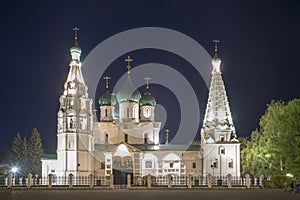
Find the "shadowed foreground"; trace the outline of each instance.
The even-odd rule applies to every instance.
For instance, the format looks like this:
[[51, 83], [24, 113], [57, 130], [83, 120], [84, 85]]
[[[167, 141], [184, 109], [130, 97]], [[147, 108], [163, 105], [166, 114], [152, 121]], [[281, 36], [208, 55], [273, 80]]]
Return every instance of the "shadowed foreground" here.
[[210, 200], [233, 200], [237, 199], [242, 200], [261, 200], [259, 199], [268, 200], [287, 200], [300, 199], [300, 194], [294, 194], [286, 192], [282, 190], [273, 190], [269, 189], [263, 190], [256, 190], [251, 190], [132, 190], [113, 190], [115, 191], [105, 190], [100, 191], [98, 190], [4, 190], [0, 191], [0, 200], [10, 200], [8, 199], [15, 200], [19, 199], [26, 200], [33, 200], [37, 199], [46, 200], [69, 200], [67, 199], [74, 200], [91, 200], [96, 199], [113, 200], [111, 199], [134, 200], [136, 199], [141, 200], [154, 200], [158, 199], [169, 200], [169, 199], [176, 200], [197, 200], [201, 199]]

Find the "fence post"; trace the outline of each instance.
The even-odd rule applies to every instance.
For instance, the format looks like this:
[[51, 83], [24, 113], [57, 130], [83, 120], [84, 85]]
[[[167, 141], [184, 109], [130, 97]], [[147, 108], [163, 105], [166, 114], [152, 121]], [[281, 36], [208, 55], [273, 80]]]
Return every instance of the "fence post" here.
[[228, 188], [232, 188], [232, 176], [233, 175], [229, 174], [227, 176], [227, 184]]
[[50, 174], [48, 176], [48, 188], [52, 188], [52, 180], [53, 176], [54, 175]]
[[141, 176], [137, 176], [136, 178], [137, 182], [137, 186], [138, 184], [140, 187], [141, 183]]
[[94, 187], [94, 175], [92, 174], [90, 174], [88, 178], [89, 178], [89, 187], [92, 188]]
[[249, 188], [250, 188], [250, 175], [248, 174], [245, 175], [246, 179], [246, 187]]
[[73, 179], [74, 175], [73, 174], [69, 174], [68, 178], [69, 176], [69, 188], [73, 188]]
[[131, 187], [131, 176], [129, 173], [127, 176], [127, 189], [130, 189]]
[[192, 188], [192, 175], [190, 173], [188, 176], [188, 188]]
[[8, 175], [7, 188], [12, 188], [12, 175], [10, 174]]
[[259, 178], [260, 185], [263, 189], [264, 187], [264, 183], [263, 185], [264, 179], [264, 175], [261, 175]]
[[148, 174], [147, 177], [147, 188], [150, 189], [151, 189], [151, 175]]
[[29, 173], [27, 177], [27, 188], [30, 188], [31, 187], [32, 179], [32, 174]]
[[114, 187], [113, 181], [114, 179], [114, 175], [110, 175], [110, 189], [112, 189], [113, 191]]
[[208, 188], [211, 188], [212, 186], [212, 175], [210, 174], [207, 175], [207, 180]]

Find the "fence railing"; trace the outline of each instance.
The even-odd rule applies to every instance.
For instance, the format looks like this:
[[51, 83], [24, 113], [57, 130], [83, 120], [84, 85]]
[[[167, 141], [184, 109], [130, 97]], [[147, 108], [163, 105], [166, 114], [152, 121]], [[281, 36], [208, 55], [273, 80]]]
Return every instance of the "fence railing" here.
[[[195, 175], [181, 176], [172, 175], [160, 176], [156, 176], [158, 177], [148, 175], [143, 177], [139, 176], [134, 176], [128, 175], [126, 181], [121, 182], [127, 184], [126, 188], [137, 187], [143, 187], [147, 188], [156, 187], [165, 187], [169, 188], [176, 187], [184, 187], [188, 188], [197, 187], [229, 187], [227, 188], [236, 187], [263, 187], [263, 177], [252, 177], [248, 176], [244, 177], [230, 176], [232, 175], [222, 176], [211, 176], [210, 174], [206, 176]], [[29, 175], [26, 177], [13, 177], [12, 175], [4, 176], [0, 176], [0, 187], [6, 187], [10, 188], [17, 187], [50, 187], [48, 188], [57, 187], [67, 187], [71, 188], [76, 187], [103, 187], [108, 189], [119, 188], [114, 186], [114, 179], [113, 175], [109, 176], [96, 176], [92, 175], [88, 176], [74, 176], [71, 174], [68, 176], [57, 176], [49, 175], [46, 177], [36, 177]], [[121, 183], [115, 183], [115, 185], [119, 185]]]

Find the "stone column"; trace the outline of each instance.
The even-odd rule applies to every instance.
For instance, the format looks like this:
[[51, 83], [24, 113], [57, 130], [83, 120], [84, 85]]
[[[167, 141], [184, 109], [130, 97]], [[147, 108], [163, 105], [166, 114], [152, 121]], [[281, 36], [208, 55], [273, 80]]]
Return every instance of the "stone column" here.
[[94, 175], [92, 174], [90, 174], [88, 178], [89, 178], [89, 187], [92, 188], [94, 187]]
[[54, 175], [50, 174], [48, 176], [48, 188], [52, 188], [52, 182], [53, 176]]
[[233, 175], [229, 174], [227, 176], [227, 184], [228, 188], [232, 188], [232, 176]]
[[147, 188], [150, 189], [151, 189], [151, 183], [152, 179], [151, 181], [151, 175], [147, 175]]
[[31, 187], [32, 179], [32, 174], [28, 174], [27, 179], [28, 177], [27, 182], [27, 188], [30, 188]]
[[250, 175], [248, 174], [245, 175], [246, 179], [246, 187], [249, 188], [250, 188]]
[[207, 175], [207, 180], [208, 188], [211, 188], [212, 186], [212, 175], [210, 174]]
[[168, 188], [171, 188], [172, 186], [172, 179], [170, 178], [172, 178], [170, 174], [168, 176]]
[[113, 191], [114, 187], [113, 183], [114, 177], [114, 175], [110, 175], [110, 189], [112, 189]]
[[264, 175], [261, 175], [259, 178], [260, 185], [263, 189], [264, 187], [264, 183], [263, 185], [264, 179]]
[[7, 188], [12, 188], [12, 176], [10, 173], [8, 176], [7, 184]]
[[188, 181], [187, 179], [188, 183], [187, 182], [188, 186], [189, 189], [192, 188], [192, 176], [190, 173], [188, 176]]
[[69, 174], [68, 178], [69, 176], [69, 188], [73, 188], [73, 179], [74, 175], [73, 174]]
[[127, 189], [130, 189], [131, 187], [131, 176], [129, 173], [127, 176]]

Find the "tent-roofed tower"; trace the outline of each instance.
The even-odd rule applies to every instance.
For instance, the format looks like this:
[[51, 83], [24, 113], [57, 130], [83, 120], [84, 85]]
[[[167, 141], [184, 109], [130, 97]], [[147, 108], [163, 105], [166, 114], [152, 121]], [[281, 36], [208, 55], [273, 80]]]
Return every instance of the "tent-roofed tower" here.
[[211, 83], [209, 93], [207, 105], [201, 132], [201, 144], [208, 143], [225, 142], [236, 138], [235, 129], [233, 122], [225, 87], [222, 77], [222, 73], [220, 68], [221, 64], [221, 60], [218, 54], [218, 46], [219, 40], [214, 40], [215, 46], [215, 54], [212, 60], [212, 66], [213, 66]]
[[58, 121], [57, 126], [57, 135], [58, 139], [57, 154], [58, 162], [61, 166], [58, 174], [66, 176], [71, 173], [74, 175], [89, 175], [92, 171], [92, 167], [91, 162], [92, 158], [89, 152], [94, 149], [94, 145], [92, 132], [93, 124], [92, 101], [88, 96], [87, 90], [88, 90], [82, 75], [80, 58], [81, 54], [81, 49], [78, 44], [78, 38], [77, 34], [78, 28], [74, 28], [75, 35], [73, 44], [70, 49], [71, 58], [69, 71], [67, 79], [64, 85], [64, 89], [63, 93], [60, 97], [60, 107], [57, 116]]
[[212, 66], [213, 66], [211, 83], [209, 93], [207, 105], [202, 128], [201, 131], [201, 145], [203, 154], [203, 175], [207, 175], [210, 174], [214, 176], [227, 176], [229, 173], [233, 176], [240, 176], [240, 144], [236, 138], [235, 128], [233, 122], [228, 100], [223, 80], [222, 79], [222, 73], [220, 68], [221, 64], [221, 60], [218, 54], [218, 40], [214, 40], [215, 46], [215, 54], [212, 60]]

